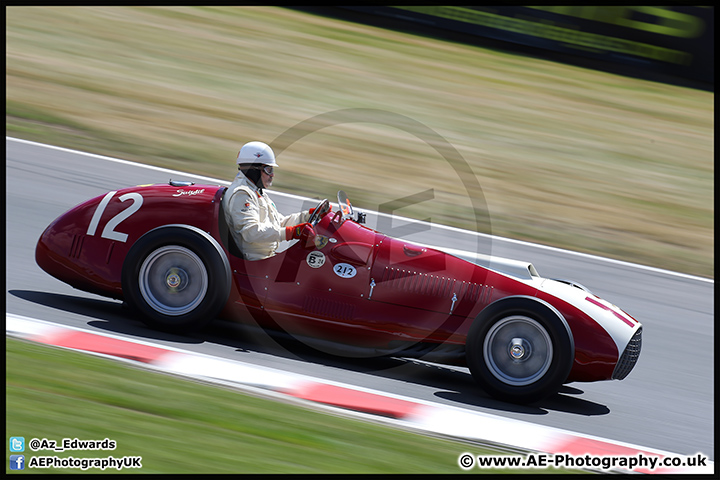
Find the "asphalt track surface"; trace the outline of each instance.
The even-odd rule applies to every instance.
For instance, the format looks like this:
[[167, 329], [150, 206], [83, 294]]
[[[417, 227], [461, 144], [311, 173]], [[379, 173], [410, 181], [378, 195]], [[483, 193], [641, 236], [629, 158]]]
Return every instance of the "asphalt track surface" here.
[[[298, 346], [288, 350], [262, 332], [249, 331], [229, 322], [217, 321], [202, 332], [191, 337], [169, 335], [150, 330], [121, 307], [120, 302], [79, 291], [47, 275], [34, 262], [35, 243], [46, 226], [59, 215], [83, 201], [115, 189], [141, 184], [166, 182], [170, 179], [227, 185], [231, 179], [211, 179], [6, 138], [6, 313], [10, 313], [203, 353], [405, 396], [560, 428], [586, 434], [686, 455], [701, 452], [714, 461], [714, 281], [697, 277], [535, 245], [450, 229], [434, 223], [412, 226], [407, 219], [384, 217], [381, 221], [384, 226], [404, 235], [408, 240], [531, 261], [543, 277], [573, 279], [636, 317], [644, 326], [642, 352], [637, 366], [625, 380], [593, 383], [575, 383], [564, 386], [560, 393], [535, 404], [522, 407], [493, 400], [475, 384], [466, 369], [399, 359], [342, 358], [315, 353]], [[271, 195], [281, 212], [287, 213], [312, 206], [317, 202], [273, 191]], [[377, 217], [368, 209], [368, 226], [377, 227]], [[332, 200], [336, 192], [322, 192], [318, 195]]]

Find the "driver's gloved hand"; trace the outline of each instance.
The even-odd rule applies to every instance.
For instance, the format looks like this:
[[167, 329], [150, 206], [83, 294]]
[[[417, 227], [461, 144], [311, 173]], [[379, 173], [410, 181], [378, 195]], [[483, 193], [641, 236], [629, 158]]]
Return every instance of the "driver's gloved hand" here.
[[316, 234], [312, 226], [308, 223], [303, 223], [294, 226], [290, 226], [286, 227], [286, 240], [299, 239], [304, 248], [314, 245], [314, 241]]

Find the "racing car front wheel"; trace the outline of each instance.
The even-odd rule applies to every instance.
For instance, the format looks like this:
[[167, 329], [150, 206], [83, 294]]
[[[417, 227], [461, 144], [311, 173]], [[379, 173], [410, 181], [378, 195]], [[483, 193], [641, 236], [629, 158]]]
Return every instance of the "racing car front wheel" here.
[[122, 284], [123, 294], [130, 307], [140, 313], [144, 322], [152, 328], [177, 333], [186, 333], [202, 328], [216, 316], [224, 306], [229, 295], [231, 280], [229, 263], [220, 245], [210, 235], [195, 227], [184, 225], [172, 225], [157, 228], [143, 235], [130, 249], [123, 265]]
[[468, 366], [473, 376], [483, 388], [495, 398], [512, 403], [532, 403], [556, 392], [568, 376], [574, 357], [574, 343], [571, 331], [562, 315], [550, 305], [538, 299], [529, 297], [510, 297], [496, 302], [485, 308], [475, 320], [469, 332], [466, 347], [466, 354]]

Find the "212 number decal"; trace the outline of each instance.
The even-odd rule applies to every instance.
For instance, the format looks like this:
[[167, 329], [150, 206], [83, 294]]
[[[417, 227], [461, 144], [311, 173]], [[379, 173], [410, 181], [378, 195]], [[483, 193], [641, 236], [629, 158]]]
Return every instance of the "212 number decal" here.
[[355, 267], [349, 264], [345, 263], [339, 263], [334, 266], [333, 270], [335, 274], [342, 278], [352, 278], [356, 275], [357, 271]]

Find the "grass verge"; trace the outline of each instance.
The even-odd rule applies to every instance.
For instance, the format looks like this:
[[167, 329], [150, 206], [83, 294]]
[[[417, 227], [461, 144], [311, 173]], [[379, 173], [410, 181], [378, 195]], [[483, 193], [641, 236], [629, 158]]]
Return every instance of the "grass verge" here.
[[[434, 438], [377, 424], [329, 414], [294, 405], [126, 366], [111, 360], [7, 338], [6, 343], [6, 436], [23, 436], [27, 442], [34, 438], [60, 441], [64, 438], [84, 440], [114, 440], [118, 445], [113, 451], [26, 452], [26, 466], [32, 456], [46, 455], [60, 457], [91, 458], [142, 456], [141, 470], [123, 470], [124, 473], [461, 473], [457, 458], [464, 452], [480, 455], [501, 454], [496, 451], [446, 439]], [[49, 473], [76, 472], [80, 470], [51, 469], [35, 471]], [[565, 471], [547, 469], [531, 473], [556, 473]], [[494, 472], [519, 473], [523, 470], [502, 469]], [[99, 469], [88, 469], [87, 473], [100, 473]]]

